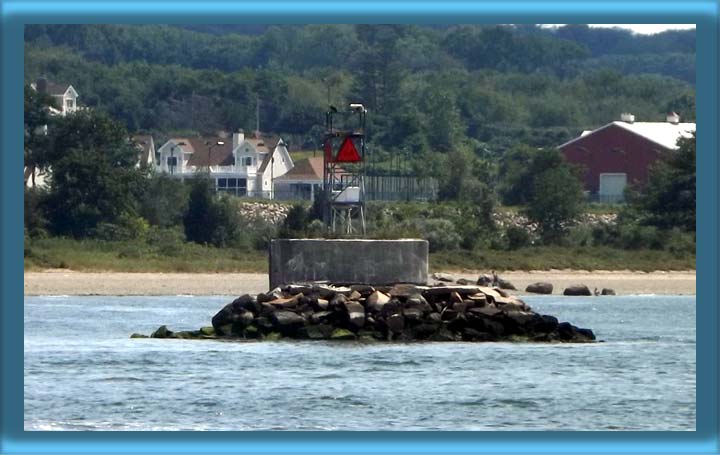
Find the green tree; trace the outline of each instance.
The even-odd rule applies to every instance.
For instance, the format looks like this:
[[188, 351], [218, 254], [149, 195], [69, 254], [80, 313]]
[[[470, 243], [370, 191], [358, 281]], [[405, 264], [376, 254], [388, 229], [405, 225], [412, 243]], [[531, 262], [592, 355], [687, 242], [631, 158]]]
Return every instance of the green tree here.
[[137, 217], [137, 197], [141, 193], [145, 180], [143, 173], [136, 166], [136, 153], [123, 126], [100, 112], [91, 111], [74, 114], [58, 120], [55, 127], [49, 132], [52, 144], [49, 163], [52, 167], [47, 205], [51, 230], [57, 234], [78, 237], [92, 236], [99, 223], [115, 223], [122, 217]]
[[523, 212], [531, 221], [538, 223], [542, 237], [547, 242], [554, 242], [560, 239], [567, 231], [577, 217], [582, 213], [584, 197], [581, 183], [573, 168], [563, 162], [558, 165], [548, 168], [534, 176], [532, 186], [532, 191], [526, 207]]
[[181, 225], [188, 206], [188, 187], [181, 181], [164, 174], [157, 174], [150, 176], [143, 188], [144, 192], [139, 201], [139, 214], [152, 225], [163, 227], [169, 227]]
[[239, 240], [241, 223], [240, 216], [236, 206], [229, 197], [223, 197], [215, 194], [213, 181], [205, 177], [199, 176], [191, 181], [191, 187], [188, 204], [188, 208], [183, 218], [184, 229], [187, 240], [197, 243], [223, 247], [234, 245]]
[[688, 138], [681, 138], [678, 142], [678, 148], [669, 152], [651, 168], [648, 184], [636, 194], [630, 198], [630, 206], [638, 211], [643, 224], [650, 225], [663, 229], [679, 228], [689, 232], [695, 231], [696, 227], [696, 138], [694, 134]]
[[47, 150], [49, 146], [47, 131], [48, 126], [51, 122], [51, 118], [48, 110], [50, 106], [54, 106], [54, 102], [50, 96], [39, 93], [28, 85], [25, 85], [24, 92], [24, 163], [26, 170], [24, 180], [26, 183], [29, 177], [34, 180], [35, 170], [44, 168], [48, 163]]

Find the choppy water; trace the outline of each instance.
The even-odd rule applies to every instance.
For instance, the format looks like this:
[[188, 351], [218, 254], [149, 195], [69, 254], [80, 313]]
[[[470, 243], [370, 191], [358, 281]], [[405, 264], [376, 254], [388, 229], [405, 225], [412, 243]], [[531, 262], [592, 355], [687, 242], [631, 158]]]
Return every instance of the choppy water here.
[[24, 380], [25, 430], [607, 430], [695, 430], [696, 413], [695, 297], [640, 296], [579, 298], [550, 296], [528, 297], [524, 299], [536, 310], [593, 330], [604, 343], [578, 345], [491, 343], [431, 343], [375, 344], [285, 341], [264, 343], [145, 339], [128, 339], [131, 332], [149, 333], [163, 323], [174, 329], [198, 329], [232, 297], [59, 297], [25, 297]]

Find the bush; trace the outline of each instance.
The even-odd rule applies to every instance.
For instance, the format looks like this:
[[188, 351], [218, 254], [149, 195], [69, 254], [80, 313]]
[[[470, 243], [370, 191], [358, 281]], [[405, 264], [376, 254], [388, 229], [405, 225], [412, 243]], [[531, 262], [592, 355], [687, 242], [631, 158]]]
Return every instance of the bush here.
[[186, 211], [188, 206], [188, 188], [183, 182], [178, 179], [162, 174], [151, 176], [148, 180], [142, 196], [138, 202], [138, 211], [150, 224], [165, 227], [176, 226], [182, 223], [183, 215]]
[[458, 250], [462, 238], [457, 232], [454, 224], [448, 220], [442, 219], [426, 219], [416, 221], [415, 225], [421, 236], [429, 242], [429, 252], [435, 252], [445, 250]]
[[157, 253], [163, 256], [168, 256], [172, 257], [181, 255], [185, 246], [185, 238], [184, 234], [180, 228], [161, 228], [153, 225], [149, 230], [146, 236], [146, 243], [155, 249]]
[[678, 229], [674, 229], [666, 235], [665, 249], [673, 254], [677, 257], [682, 257], [687, 256], [689, 253], [696, 254], [696, 234], [693, 232], [684, 232]]
[[308, 210], [301, 204], [294, 204], [289, 210], [280, 230], [279, 236], [282, 238], [303, 237], [308, 223]]
[[24, 192], [24, 229], [30, 237], [47, 237], [46, 226], [47, 228], [47, 222], [43, 208], [43, 204], [46, 193], [42, 190], [34, 188], [26, 188]]
[[241, 242], [240, 228], [241, 224], [239, 212], [235, 202], [229, 197], [214, 194], [213, 182], [206, 178], [200, 177], [192, 181], [188, 209], [183, 218], [184, 229], [187, 240], [197, 243], [213, 245], [217, 247], [230, 246]]
[[529, 246], [531, 243], [531, 237], [526, 229], [518, 226], [508, 226], [505, 232], [507, 240], [507, 248], [510, 250], [515, 250]]
[[665, 241], [663, 233], [653, 226], [642, 226], [634, 224], [628, 224], [619, 226], [619, 235], [616, 241], [616, 246], [625, 249], [642, 249], [646, 248], [653, 249], [663, 249]]
[[590, 226], [581, 225], [570, 229], [564, 240], [566, 245], [572, 247], [583, 247], [590, 246], [594, 245], [594, 231]]
[[142, 218], [126, 214], [121, 214], [115, 223], [102, 222], [98, 224], [94, 231], [93, 237], [103, 240], [112, 241], [118, 241], [138, 239], [143, 239], [147, 233], [149, 228], [147, 221]]

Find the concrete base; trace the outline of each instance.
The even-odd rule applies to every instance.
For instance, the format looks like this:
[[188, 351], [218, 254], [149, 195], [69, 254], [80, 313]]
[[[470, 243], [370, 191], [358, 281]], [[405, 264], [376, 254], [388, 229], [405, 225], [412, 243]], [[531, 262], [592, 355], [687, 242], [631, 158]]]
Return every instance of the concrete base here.
[[370, 240], [348, 239], [339, 240], [319, 239], [278, 239], [271, 241], [269, 267], [270, 289], [283, 284], [317, 281], [327, 281], [338, 284], [367, 284], [378, 285], [400, 283], [426, 284], [428, 277], [428, 241], [413, 239], [387, 240]]

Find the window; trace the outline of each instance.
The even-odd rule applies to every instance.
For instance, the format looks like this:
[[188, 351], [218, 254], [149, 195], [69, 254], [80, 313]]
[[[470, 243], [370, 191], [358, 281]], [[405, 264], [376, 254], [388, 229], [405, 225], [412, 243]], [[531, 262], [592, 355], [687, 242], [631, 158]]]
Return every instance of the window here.
[[167, 164], [170, 168], [171, 167], [177, 166], [177, 157], [168, 157], [167, 160]]
[[252, 166], [252, 158], [250, 157], [245, 157], [244, 160], [244, 165], [247, 166]]
[[217, 190], [231, 194], [237, 196], [245, 196], [247, 193], [247, 180], [240, 178], [217, 178]]

